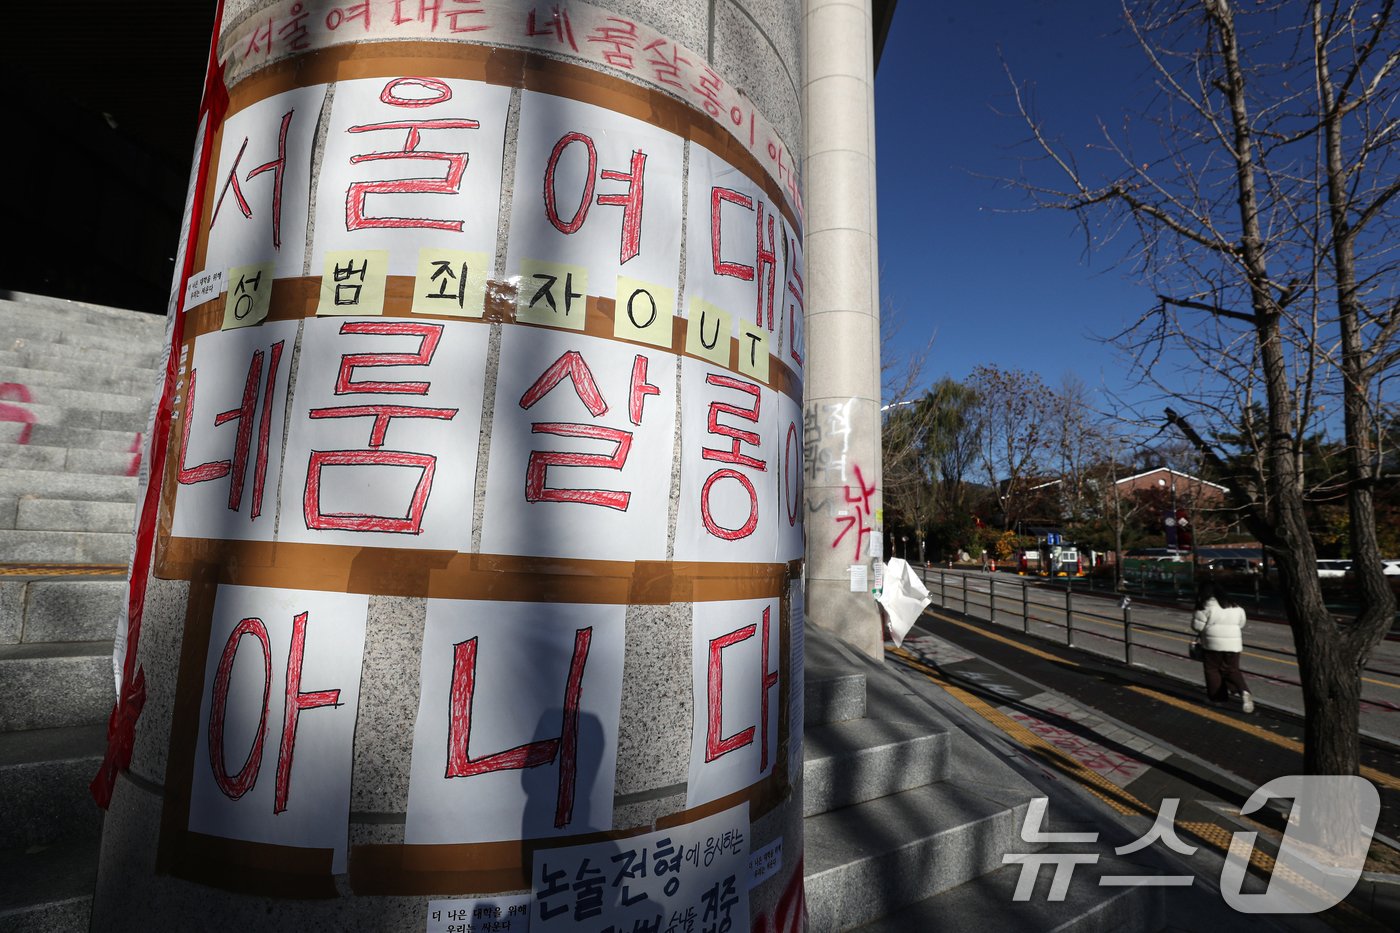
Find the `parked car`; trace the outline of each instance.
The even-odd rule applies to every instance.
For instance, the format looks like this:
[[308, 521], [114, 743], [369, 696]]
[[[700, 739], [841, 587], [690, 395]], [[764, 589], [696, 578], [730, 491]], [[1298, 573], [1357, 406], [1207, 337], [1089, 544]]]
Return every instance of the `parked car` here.
[[1250, 574], [1259, 572], [1253, 562], [1246, 558], [1238, 557], [1223, 557], [1213, 559], [1205, 565], [1207, 570], [1221, 572]]
[[1324, 579], [1344, 578], [1351, 568], [1351, 561], [1347, 559], [1320, 559], [1316, 561], [1318, 577]]
[[1384, 576], [1400, 576], [1400, 559], [1382, 559]]

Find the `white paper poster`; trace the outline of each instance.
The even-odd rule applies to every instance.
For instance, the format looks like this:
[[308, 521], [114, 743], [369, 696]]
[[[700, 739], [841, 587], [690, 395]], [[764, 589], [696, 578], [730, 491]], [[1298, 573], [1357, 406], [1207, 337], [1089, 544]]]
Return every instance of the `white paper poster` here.
[[287, 392], [298, 327], [297, 322], [273, 322], [259, 326], [202, 334], [195, 341], [191, 374], [183, 389], [185, 407], [179, 426], [177, 487], [171, 534], [178, 537], [267, 541], [273, 539], [283, 458], [283, 442]]
[[278, 93], [228, 117], [223, 126], [217, 169], [210, 180], [214, 201], [204, 268], [218, 274], [234, 267], [274, 262], [277, 278], [303, 275], [311, 183], [310, 177], [313, 143], [326, 88], [320, 85]]
[[782, 213], [756, 183], [703, 147], [693, 145], [690, 158], [687, 224], [686, 300], [688, 317], [692, 301], [698, 299], [731, 314], [734, 325], [732, 336], [739, 337], [741, 322], [756, 324], [770, 335], [770, 351], [778, 346], [776, 335], [778, 319], [782, 315], [788, 277], [788, 250]]
[[748, 600], [694, 603], [693, 610], [692, 647], [693, 720], [686, 807], [694, 807], [748, 787], [770, 774], [777, 757], [779, 730], [780, 668], [780, 603], [778, 597]]
[[681, 489], [674, 560], [772, 563], [775, 558], [778, 478], [777, 405], [776, 393], [747, 378], [693, 359], [682, 359], [682, 444]]
[[[521, 264], [528, 259], [586, 268], [591, 295], [616, 297], [618, 275], [674, 291], [679, 281], [683, 140], [642, 121], [597, 106], [526, 90], [522, 93], [515, 185], [506, 271], [511, 280], [527, 275]], [[521, 285], [522, 289], [539, 285], [528, 277]]]
[[216, 596], [206, 661], [191, 796], [189, 830], [215, 836], [289, 846], [333, 849], [333, 872], [345, 871], [354, 736], [368, 602], [366, 595], [220, 585]]
[[773, 343], [782, 345], [781, 360], [803, 380], [805, 372], [806, 352], [805, 290], [806, 286], [803, 246], [801, 238], [786, 223], [784, 227], [788, 245], [789, 264], [781, 308], [782, 312], [779, 339]]
[[611, 829], [623, 663], [625, 606], [429, 599], [424, 634], [419, 712], [415, 723], [405, 841], [410, 844], [466, 843], [565, 836]]
[[503, 141], [511, 88], [472, 81], [413, 76], [349, 80], [337, 83], [317, 189], [316, 239], [312, 261], [313, 273], [321, 271], [327, 251], [387, 250], [389, 275], [414, 276], [418, 269], [420, 249], [433, 247], [494, 255], [499, 211]]
[[803, 417], [800, 405], [785, 394], [773, 393], [777, 405], [776, 460], [774, 467], [777, 473], [776, 520], [777, 561], [782, 563], [805, 558], [803, 456]]
[[483, 552], [606, 560], [665, 560], [671, 469], [675, 440], [675, 357], [671, 354], [555, 330], [509, 326], [503, 332], [491, 442], [482, 543]]
[[558, 930], [573, 933], [676, 929], [749, 931], [750, 925], [748, 905], [748, 859], [749, 807], [745, 804], [686, 825], [600, 843], [535, 851], [532, 875], [533, 899], [531, 926], [535, 933]]
[[470, 550], [482, 390], [489, 328], [471, 323], [390, 318], [324, 318], [305, 321], [297, 377], [278, 534], [279, 540], [349, 545], [456, 550]]

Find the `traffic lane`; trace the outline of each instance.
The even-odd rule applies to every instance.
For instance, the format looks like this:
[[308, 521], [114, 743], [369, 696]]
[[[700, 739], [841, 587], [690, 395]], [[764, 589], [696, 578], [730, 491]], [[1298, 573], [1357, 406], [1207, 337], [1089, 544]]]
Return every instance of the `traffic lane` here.
[[[960, 596], [959, 583], [966, 578], [973, 593], [986, 593], [986, 580], [997, 580], [998, 609], [1004, 608], [1003, 600], [1020, 600], [1019, 590], [1024, 585], [1031, 595], [1031, 599], [1052, 607], [1063, 602], [1067, 580], [1073, 585], [1073, 600], [1098, 600], [1110, 606], [1108, 612], [1121, 614], [1120, 604], [1122, 595], [1130, 596], [1135, 620], [1145, 613], [1162, 613], [1168, 620], [1182, 619], [1181, 630], [1187, 630], [1191, 613], [1189, 600], [1176, 605], [1163, 604], [1154, 598], [1141, 599], [1132, 593], [1117, 594], [1100, 589], [1089, 589], [1086, 578], [1057, 578], [1053, 580], [1002, 573], [993, 574], [976, 571], [925, 569], [926, 583], [931, 593], [938, 595], [939, 574], [948, 575], [947, 589], [950, 598], [956, 601]], [[1242, 603], [1250, 617], [1250, 641], [1291, 654], [1293, 650], [1291, 630], [1287, 622], [1281, 618], [1263, 617], [1247, 602]], [[1375, 648], [1368, 664], [1380, 673], [1400, 678], [1400, 637], [1383, 641]]]
[[[1044, 688], [1114, 718], [1129, 727], [1242, 779], [1251, 789], [1282, 775], [1301, 773], [1303, 725], [1295, 716], [1263, 710], [1251, 716], [1209, 707], [1187, 688], [1150, 670], [1117, 668], [1055, 646], [1015, 644], [1014, 633], [985, 629], [985, 621], [930, 617], [927, 613], [916, 626]], [[1400, 836], [1400, 750], [1363, 740], [1361, 750], [1362, 773], [1377, 786], [1383, 804], [1378, 830], [1393, 839]], [[1188, 764], [1176, 763], [1185, 775], [1192, 771]]]
[[[967, 612], [974, 617], [987, 618], [989, 606], [995, 608], [997, 623], [1022, 630], [1022, 611], [1029, 610], [1031, 634], [1064, 645], [1066, 638], [1063, 590], [1031, 585], [1022, 587], [1020, 579], [1005, 580], [988, 574], [969, 573], [932, 592], [936, 601], [941, 592], [953, 610], [962, 611], [965, 583]], [[1247, 647], [1241, 660], [1247, 684], [1257, 701], [1299, 712], [1304, 707], [1296, 662], [1291, 650], [1291, 634], [1286, 627], [1265, 625], [1247, 628]], [[1133, 607], [1134, 628], [1133, 662], [1203, 686], [1203, 672], [1200, 664], [1185, 655], [1190, 642], [1189, 617], [1181, 610], [1158, 606]], [[1125, 660], [1121, 611], [1114, 600], [1076, 591], [1071, 594], [1075, 647], [1117, 660]], [[1400, 743], [1400, 678], [1367, 674], [1362, 683], [1361, 728]], [[989, 598], [994, 583], [996, 599]]]

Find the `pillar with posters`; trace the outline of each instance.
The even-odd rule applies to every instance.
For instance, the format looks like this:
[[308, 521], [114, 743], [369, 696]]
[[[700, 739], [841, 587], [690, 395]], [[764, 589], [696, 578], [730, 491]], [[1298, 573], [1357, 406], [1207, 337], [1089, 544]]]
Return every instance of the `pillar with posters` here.
[[119, 699], [94, 794], [108, 809], [92, 924], [102, 930], [225, 928], [425, 930], [800, 930], [803, 922], [801, 817], [804, 282], [800, 157], [800, 3], [533, 3], [522, 0], [224, 1], [217, 22], [167, 329], [166, 378], [153, 412], [128, 593], [114, 660]]

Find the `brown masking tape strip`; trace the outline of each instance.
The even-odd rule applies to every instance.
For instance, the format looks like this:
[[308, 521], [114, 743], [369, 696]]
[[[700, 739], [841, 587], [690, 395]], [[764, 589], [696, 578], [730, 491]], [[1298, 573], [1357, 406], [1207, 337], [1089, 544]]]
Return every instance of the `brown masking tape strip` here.
[[157, 551], [156, 572], [161, 579], [189, 579], [201, 565], [217, 566], [219, 584], [361, 593], [388, 596], [605, 604], [659, 604], [718, 601], [781, 596], [786, 590], [789, 564], [606, 561], [302, 543], [170, 538]]
[[184, 629], [182, 637], [171, 723], [162, 816], [157, 855], [157, 873], [175, 871], [185, 860], [184, 844], [189, 835], [188, 823], [203, 685], [217, 585], [217, 569], [206, 564], [191, 569]]
[[518, 890], [531, 888], [531, 868], [535, 850], [620, 840], [650, 831], [649, 826], [550, 838], [462, 844], [370, 844], [352, 846], [350, 856], [351, 885], [356, 894], [421, 895], [470, 891], [486, 893]]
[[802, 228], [778, 183], [745, 147], [709, 115], [666, 94], [593, 69], [527, 51], [482, 45], [391, 41], [329, 47], [257, 71], [230, 89], [229, 116], [282, 91], [346, 80], [423, 75], [440, 78], [473, 80], [500, 86], [530, 90], [594, 105], [650, 124], [679, 137], [697, 143], [743, 173], [777, 206], [790, 226], [800, 234]]
[[125, 577], [127, 568], [125, 564], [77, 564], [55, 563], [9, 563], [0, 565], [0, 577], [49, 577], [82, 576]]
[[[352, 846], [350, 854], [350, 883], [356, 895], [431, 895], [470, 891], [486, 894], [530, 889], [533, 858], [537, 850], [623, 840], [654, 831], [652, 827], [643, 827], [553, 838], [492, 843], [415, 845], [409, 844], [376, 844]], [[654, 830], [672, 829], [730, 809], [747, 801], [750, 805], [750, 822], [771, 811], [787, 796], [786, 782], [778, 779], [776, 766], [773, 775], [760, 783], [697, 807], [658, 818]]]
[[[510, 323], [521, 326], [568, 332], [558, 328], [518, 322], [514, 319], [516, 289], [513, 284], [494, 281], [488, 283], [487, 304], [483, 318], [473, 318], [450, 315], [416, 314], [411, 311], [414, 277], [391, 275], [386, 277], [385, 302], [382, 315], [346, 315], [350, 317], [377, 316], [476, 323]], [[266, 321], [290, 321], [316, 317], [321, 276], [274, 279]], [[588, 296], [583, 335], [653, 350], [662, 349], [654, 345], [615, 336], [615, 301], [609, 297]], [[187, 311], [185, 321], [185, 342], [190, 345], [199, 336], [219, 331], [222, 327], [226, 293]], [[802, 384], [795, 372], [782, 361], [769, 355], [769, 379], [760, 383], [802, 404]], [[686, 352], [689, 319], [674, 316], [670, 353], [713, 362]], [[754, 378], [738, 370], [740, 342], [731, 336], [727, 369], [746, 379]]]
[[276, 897], [313, 898], [334, 898], [339, 896], [332, 871], [333, 851], [327, 848], [302, 848], [216, 837], [190, 831], [182, 841], [182, 856], [179, 862], [171, 866], [170, 874], [183, 879], [239, 893]]

